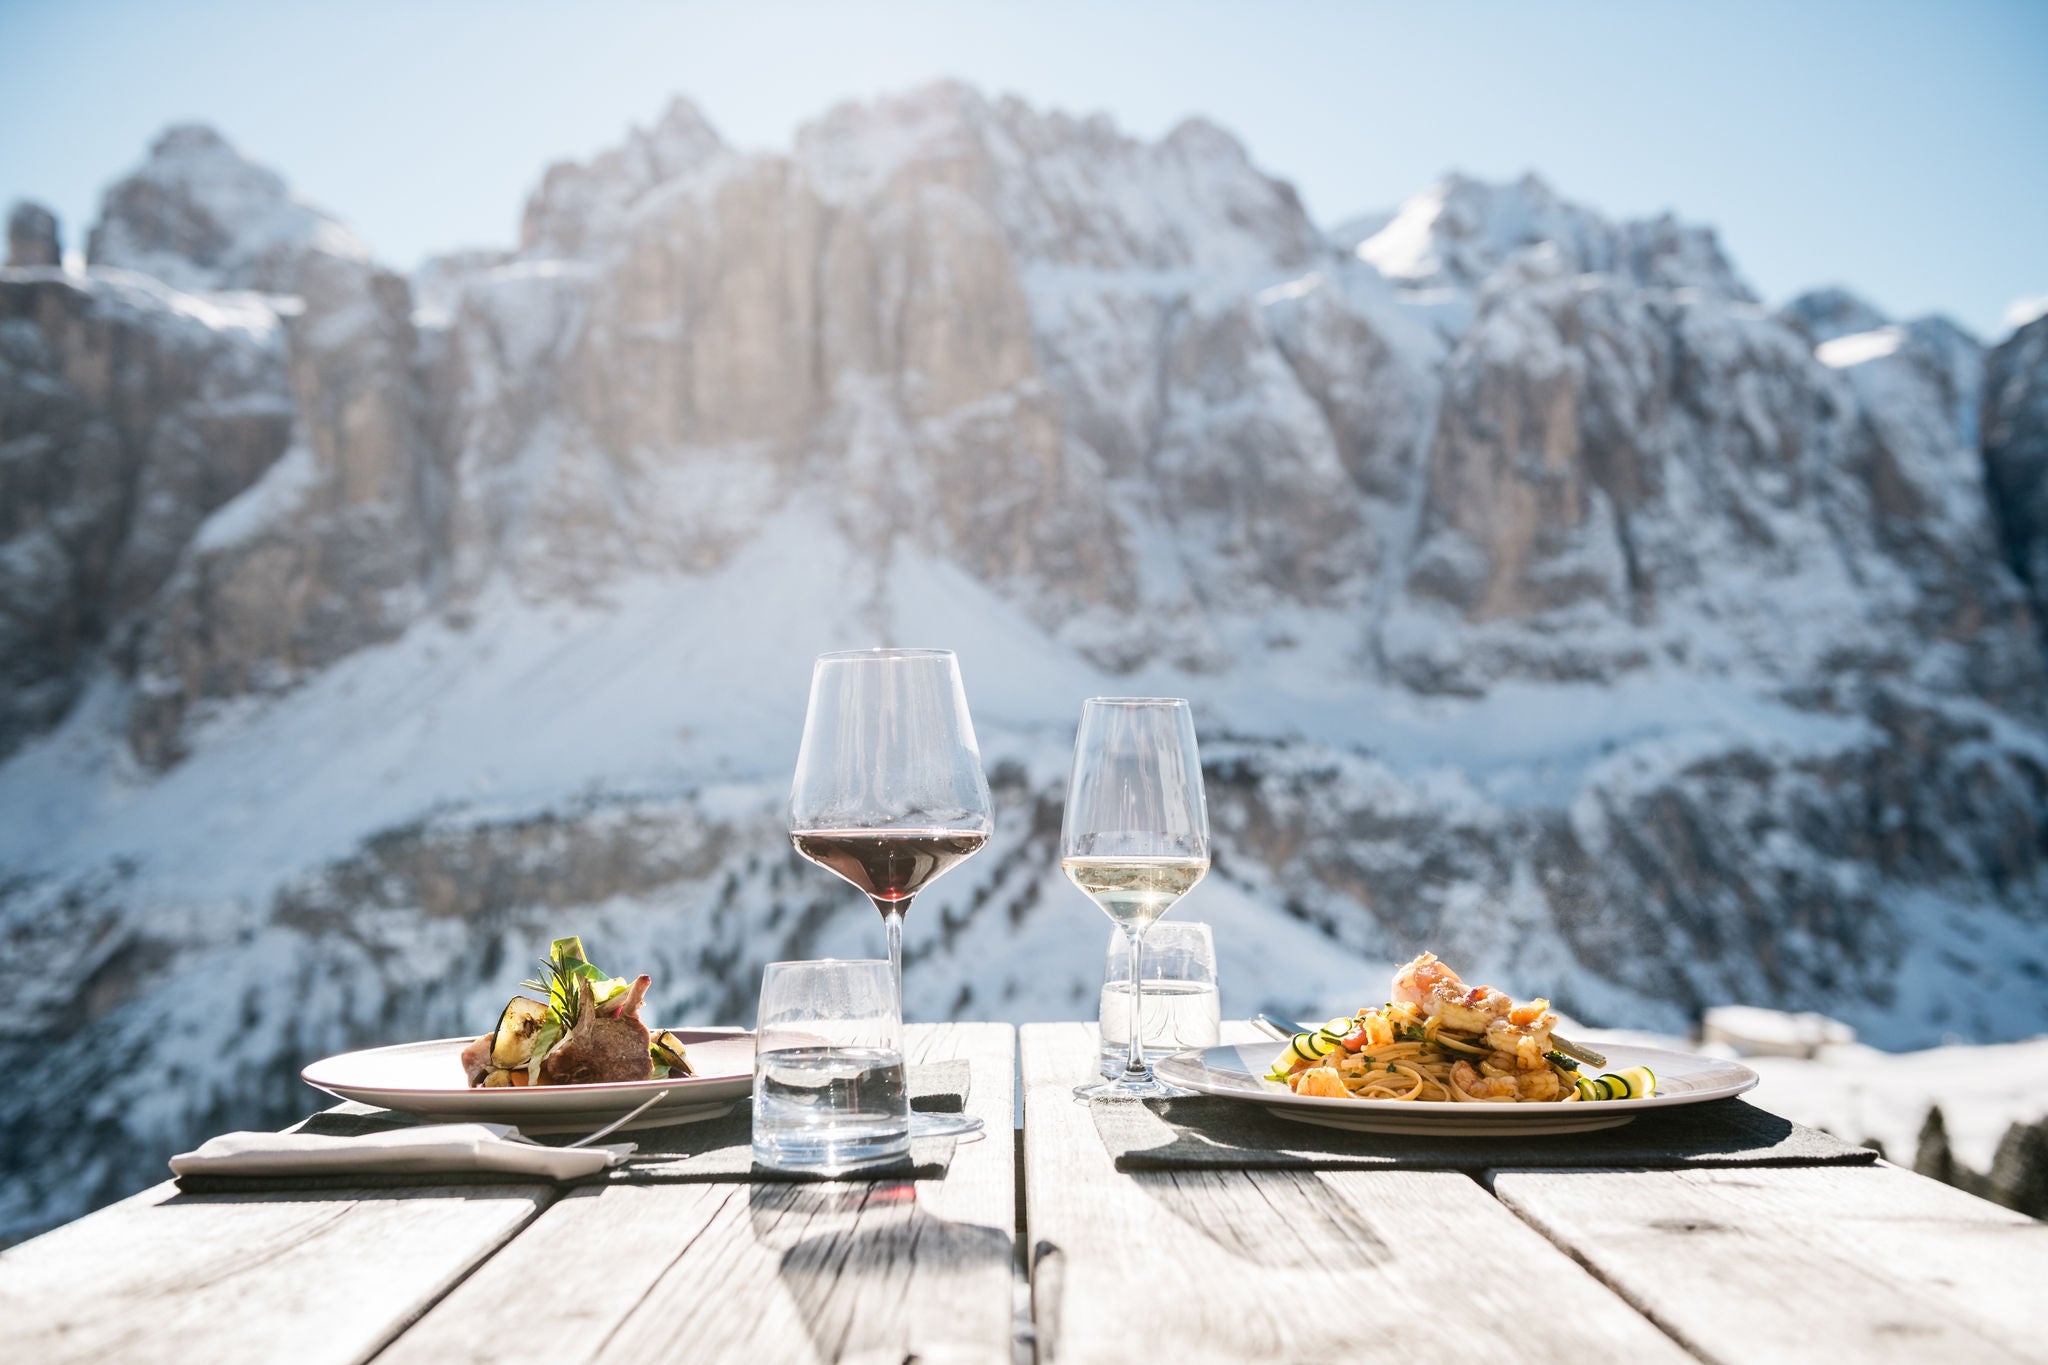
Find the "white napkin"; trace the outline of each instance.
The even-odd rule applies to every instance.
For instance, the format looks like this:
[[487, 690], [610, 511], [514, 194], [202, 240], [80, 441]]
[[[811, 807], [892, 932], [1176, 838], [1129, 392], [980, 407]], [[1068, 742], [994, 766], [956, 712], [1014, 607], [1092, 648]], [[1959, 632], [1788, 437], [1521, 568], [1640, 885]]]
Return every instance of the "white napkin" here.
[[267, 1132], [235, 1132], [212, 1138], [195, 1151], [171, 1157], [170, 1166], [176, 1175], [273, 1176], [403, 1172], [411, 1173], [504, 1172], [561, 1180], [587, 1175], [626, 1160], [637, 1144], [598, 1145], [569, 1149], [541, 1146], [520, 1138], [515, 1126], [475, 1123], [425, 1125], [372, 1134], [345, 1136]]

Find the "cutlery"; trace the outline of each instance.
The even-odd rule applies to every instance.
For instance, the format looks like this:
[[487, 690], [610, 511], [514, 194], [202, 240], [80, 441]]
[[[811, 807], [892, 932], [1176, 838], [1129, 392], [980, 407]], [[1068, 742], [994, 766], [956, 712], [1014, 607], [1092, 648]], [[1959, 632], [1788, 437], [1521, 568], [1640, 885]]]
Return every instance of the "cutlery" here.
[[[553, 1149], [558, 1150], [571, 1150], [589, 1145], [611, 1134], [669, 1096], [670, 1091], [664, 1090], [657, 1093], [637, 1107], [595, 1131], [575, 1141]], [[533, 1145], [547, 1146], [551, 1145], [538, 1143], [522, 1134], [512, 1134], [513, 1139]]]

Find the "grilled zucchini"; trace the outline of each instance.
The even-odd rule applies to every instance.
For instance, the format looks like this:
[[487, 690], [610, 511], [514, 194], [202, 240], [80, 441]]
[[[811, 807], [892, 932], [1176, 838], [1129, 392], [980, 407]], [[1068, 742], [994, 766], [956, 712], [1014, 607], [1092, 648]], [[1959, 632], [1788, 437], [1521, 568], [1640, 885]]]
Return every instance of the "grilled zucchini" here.
[[509, 1069], [526, 1067], [532, 1059], [536, 1037], [549, 1019], [550, 1011], [547, 1005], [523, 996], [514, 996], [507, 1003], [497, 1026], [491, 1053], [491, 1061], [494, 1067]]

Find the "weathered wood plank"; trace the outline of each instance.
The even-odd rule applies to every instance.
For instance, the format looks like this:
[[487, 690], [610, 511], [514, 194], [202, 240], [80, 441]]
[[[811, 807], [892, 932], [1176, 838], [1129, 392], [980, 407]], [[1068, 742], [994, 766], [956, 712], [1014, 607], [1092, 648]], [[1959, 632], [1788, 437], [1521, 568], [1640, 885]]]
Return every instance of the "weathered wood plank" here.
[[[1027, 1209], [1038, 1358], [1044, 1362], [1147, 1360], [1174, 1362], [1457, 1359], [1661, 1361], [1687, 1358], [1672, 1341], [1463, 1174], [1420, 1172], [1176, 1172], [1119, 1174], [1070, 1088], [1089, 1076], [1097, 1055], [1092, 1026], [1028, 1025], [1022, 1031]], [[1230, 1041], [1254, 1039], [1256, 1032], [1231, 1032]]]
[[1014, 1240], [1013, 1122], [1014, 1030], [1006, 1024], [913, 1026], [908, 1039], [913, 1062], [967, 1056], [974, 1071], [968, 1109], [986, 1123], [990, 1137], [960, 1146], [944, 1181], [824, 1185], [616, 1185], [571, 1192], [397, 1341], [379, 1363], [544, 1359], [555, 1365], [587, 1361], [801, 1361], [846, 1359], [1008, 1361], [1011, 1347]]
[[350, 1362], [369, 1358], [473, 1267], [516, 1234], [554, 1196], [543, 1186], [478, 1186], [455, 1190], [355, 1191], [301, 1195], [180, 1196], [168, 1182], [0, 1254], [0, 1358], [23, 1361], [164, 1362]]
[[1895, 1167], [1671, 1171], [1667, 1172], [1500, 1172], [1492, 1180], [1499, 1197], [1699, 1355], [1725, 1361], [2048, 1359], [2048, 1226]]

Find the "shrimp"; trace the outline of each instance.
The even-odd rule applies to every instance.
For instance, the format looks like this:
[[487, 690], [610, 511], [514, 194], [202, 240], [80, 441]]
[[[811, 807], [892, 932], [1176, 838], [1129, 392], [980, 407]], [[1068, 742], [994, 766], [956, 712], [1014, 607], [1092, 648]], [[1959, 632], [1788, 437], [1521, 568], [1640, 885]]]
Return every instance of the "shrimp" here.
[[1486, 986], [1467, 988], [1457, 974], [1432, 953], [1424, 953], [1396, 972], [1392, 987], [1395, 1000], [1419, 1006], [1426, 1017], [1438, 1020], [1441, 1026], [1460, 1032], [1484, 1033], [1495, 1020], [1505, 1017], [1515, 1006], [1511, 998]]
[[1393, 979], [1393, 997], [1397, 1001], [1423, 1006], [1439, 987], [1449, 986], [1459, 993], [1463, 992], [1463, 984], [1456, 972], [1443, 963], [1432, 953], [1425, 952], [1398, 970]]
[[1539, 999], [1513, 1007], [1502, 1017], [1491, 1022], [1486, 1031], [1486, 1042], [1498, 1054], [1509, 1054], [1514, 1060], [1514, 1067], [1519, 1070], [1533, 1071], [1547, 1067], [1546, 1053], [1552, 1050], [1551, 1030], [1558, 1018], [1549, 1008], [1547, 1000]]
[[1518, 1096], [1517, 1080], [1508, 1076], [1484, 1076], [1468, 1062], [1460, 1060], [1453, 1066], [1451, 1074], [1453, 1085], [1469, 1099], [1513, 1102]]
[[1548, 1049], [1548, 1035], [1541, 1036], [1515, 1028], [1503, 1022], [1496, 1022], [1488, 1028], [1485, 1037], [1487, 1045], [1494, 1050], [1493, 1061], [1504, 1069], [1531, 1071], [1549, 1066], [1544, 1054]]
[[1337, 1071], [1330, 1067], [1325, 1066], [1307, 1069], [1290, 1078], [1295, 1094], [1341, 1098], [1349, 1098], [1350, 1094]]

